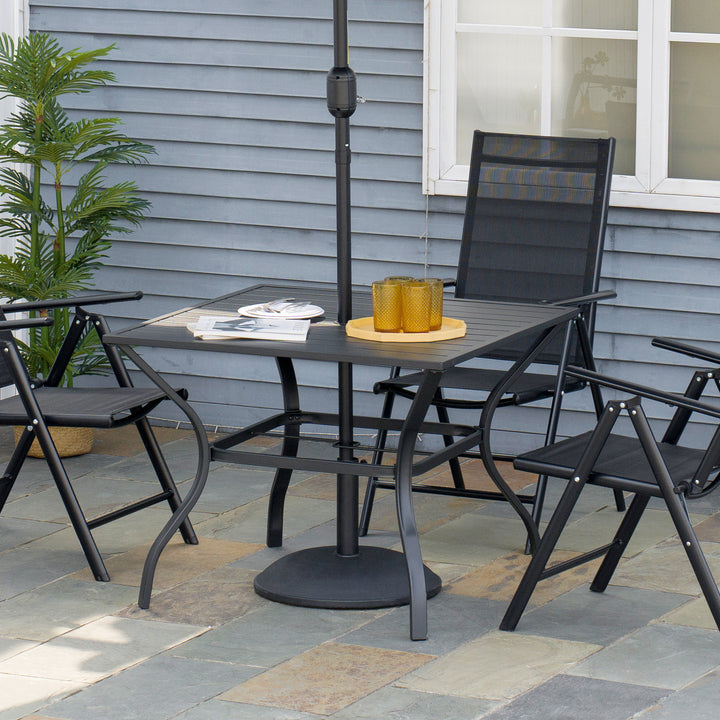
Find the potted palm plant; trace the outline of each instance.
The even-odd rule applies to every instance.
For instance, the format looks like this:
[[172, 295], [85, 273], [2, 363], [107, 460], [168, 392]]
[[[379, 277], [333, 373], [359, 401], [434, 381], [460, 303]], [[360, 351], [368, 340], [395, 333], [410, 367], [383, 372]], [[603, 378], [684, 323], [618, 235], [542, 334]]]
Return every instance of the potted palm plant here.
[[[7, 35], [0, 36], [0, 96], [16, 98], [16, 110], [0, 127], [0, 236], [14, 238], [15, 254], [0, 254], [0, 294], [10, 301], [64, 298], [92, 286], [94, 273], [107, 253], [115, 234], [128, 232], [143, 219], [149, 206], [132, 180], [108, 184], [104, 174], [109, 165], [140, 163], [154, 150], [151, 146], [134, 140], [119, 132], [119, 118], [70, 118], [59, 102], [63, 95], [85, 93], [116, 80], [111, 71], [89, 67], [94, 61], [107, 55], [115, 46], [87, 51], [62, 49], [57, 40], [46, 34], [35, 33], [16, 42]], [[50, 368], [69, 326], [69, 310], [55, 309], [54, 325], [32, 330], [21, 346], [31, 376], [44, 377]], [[62, 381], [70, 386], [77, 375], [105, 373], [108, 369], [96, 335], [91, 331], [82, 339]]]

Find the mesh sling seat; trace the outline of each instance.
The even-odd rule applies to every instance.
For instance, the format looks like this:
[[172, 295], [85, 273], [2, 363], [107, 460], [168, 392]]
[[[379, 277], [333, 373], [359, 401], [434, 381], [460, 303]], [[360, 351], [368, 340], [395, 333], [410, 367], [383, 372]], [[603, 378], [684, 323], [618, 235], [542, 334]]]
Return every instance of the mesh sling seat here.
[[[598, 292], [614, 153], [614, 139], [555, 138], [474, 131], [464, 224], [457, 276], [454, 281], [456, 298], [577, 305], [580, 310], [564, 338], [560, 332], [544, 348], [533, 362], [551, 369], [522, 373], [499, 401], [498, 406], [520, 405], [558, 396], [585, 387], [585, 382], [569, 376], [559, 389], [557, 368], [567, 361], [593, 369], [592, 344], [597, 300], [616, 296], [612, 291]], [[483, 410], [489, 394], [506, 373], [502, 369], [459, 366], [444, 373], [439, 390], [433, 402], [440, 422], [449, 422], [448, 409]], [[382, 417], [390, 417], [395, 397], [413, 398], [421, 373], [403, 374], [400, 368], [393, 368], [391, 377], [376, 384], [373, 392], [385, 394]], [[500, 492], [466, 489], [459, 460], [450, 461], [453, 488], [424, 483], [413, 487], [415, 491], [497, 500], [506, 500]], [[368, 532], [376, 487], [393, 488], [393, 482], [369, 479], [360, 522], [361, 536]], [[518, 496], [522, 502], [531, 504], [534, 522], [539, 523], [545, 480], [540, 477], [534, 494]], [[516, 362], [527, 348], [518, 345], [495, 350], [490, 359]], [[547, 439], [553, 439], [560, 404], [554, 401], [547, 429]], [[379, 432], [373, 462], [379, 462], [385, 449], [386, 432]], [[456, 390], [481, 391], [477, 399], [460, 392], [461, 397], [451, 397]], [[598, 413], [602, 407], [601, 396], [594, 395]], [[495, 454], [495, 459], [512, 459], [507, 455]], [[617, 497], [618, 508], [622, 508], [622, 497]], [[466, 457], [479, 457], [478, 453], [467, 453]]]
[[[161, 502], [167, 502], [172, 512], [180, 505], [181, 499], [146, 416], [164, 400], [171, 399], [183, 409], [186, 391], [133, 386], [118, 349], [102, 345], [119, 387], [84, 388], [58, 387], [74, 349], [87, 331], [94, 329], [101, 339], [107, 331], [106, 321], [100, 314], [88, 312], [85, 308], [92, 305], [140, 299], [142, 292], [95, 295], [68, 299], [6, 304], [0, 306], [0, 387], [14, 386], [17, 394], [0, 401], [0, 426], [18, 425], [24, 428], [0, 480], [0, 512], [4, 507], [33, 442], [37, 439], [92, 572], [96, 580], [107, 581], [109, 576], [92, 534], [94, 528]], [[49, 427], [115, 428], [135, 423], [160, 485], [160, 492], [89, 520], [85, 516], [49, 431]], [[10, 315], [59, 307], [74, 307], [67, 336], [46, 378], [31, 378], [12, 334], [14, 330], [52, 325], [52, 318], [6, 319]], [[183, 539], [187, 544], [197, 544], [197, 538], [190, 523], [187, 519], [179, 528]]]
[[[684, 394], [664, 392], [653, 388], [626, 382], [578, 368], [567, 368], [573, 376], [627, 393], [627, 399], [607, 402], [594, 430], [519, 456], [514, 462], [516, 468], [533, 473], [543, 473], [566, 481], [566, 487], [500, 625], [501, 630], [514, 630], [539, 581], [599, 557], [604, 558], [590, 586], [591, 591], [604, 592], [650, 500], [659, 497], [668, 511], [714, 619], [720, 630], [720, 594], [688, 516], [688, 502], [705, 496], [717, 487], [720, 476], [720, 406], [699, 399], [710, 380], [717, 385], [720, 374], [720, 355], [676, 341], [656, 338], [652, 344], [715, 365], [713, 369], [696, 369]], [[564, 562], [549, 564], [552, 553], [583, 490], [588, 485], [597, 485], [634, 494], [612, 542]], [[715, 419], [715, 429], [711, 439], [704, 449], [680, 445], [680, 439], [693, 412]], [[659, 442], [650, 427], [642, 404], [648, 400], [661, 402], [676, 408]], [[612, 433], [619, 417], [628, 414], [632, 428], [630, 436]]]

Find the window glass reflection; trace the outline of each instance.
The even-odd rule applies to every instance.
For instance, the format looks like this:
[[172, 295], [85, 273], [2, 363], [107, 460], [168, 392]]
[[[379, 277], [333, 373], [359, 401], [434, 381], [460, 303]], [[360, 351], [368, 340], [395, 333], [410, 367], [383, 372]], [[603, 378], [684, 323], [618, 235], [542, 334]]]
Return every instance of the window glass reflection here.
[[692, 178], [708, 180], [720, 180], [720, 82], [720, 46], [714, 44], [692, 43], [672, 43], [671, 48], [669, 137], [669, 176], [677, 178]]
[[720, 32], [720, 2], [716, 0], [672, 0], [672, 11], [671, 30], [677, 32], [693, 32], [716, 33]]
[[636, 64], [636, 42], [631, 41], [583, 38], [553, 38], [553, 67], [552, 134], [585, 137], [615, 137], [617, 141], [614, 174], [633, 175], [635, 170], [636, 106], [637, 69]]
[[543, 0], [458, 0], [458, 21], [464, 23], [473, 23], [511, 25], [541, 25], [542, 19]]
[[469, 164], [472, 134], [475, 129], [491, 131], [526, 133], [540, 133], [541, 39], [536, 37], [525, 37], [502, 35], [460, 34], [458, 38], [458, 62], [457, 163]]
[[638, 0], [554, 0], [553, 5], [553, 23], [555, 27], [591, 28], [623, 30], [636, 30], [638, 21]]

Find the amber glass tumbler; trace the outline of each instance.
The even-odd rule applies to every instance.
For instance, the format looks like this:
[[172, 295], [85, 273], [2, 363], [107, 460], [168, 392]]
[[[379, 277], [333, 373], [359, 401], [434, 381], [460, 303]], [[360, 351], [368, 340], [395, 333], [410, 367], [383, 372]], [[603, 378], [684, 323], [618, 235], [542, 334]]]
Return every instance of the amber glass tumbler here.
[[404, 332], [428, 332], [430, 328], [431, 287], [426, 281], [409, 281], [402, 284], [402, 320]]
[[372, 285], [374, 330], [378, 332], [401, 332], [402, 328], [402, 284], [398, 282], [375, 281]]
[[444, 287], [442, 279], [436, 278], [427, 278], [426, 281], [430, 286], [431, 297], [430, 304], [430, 331], [438, 330], [442, 327], [443, 307], [443, 289]]

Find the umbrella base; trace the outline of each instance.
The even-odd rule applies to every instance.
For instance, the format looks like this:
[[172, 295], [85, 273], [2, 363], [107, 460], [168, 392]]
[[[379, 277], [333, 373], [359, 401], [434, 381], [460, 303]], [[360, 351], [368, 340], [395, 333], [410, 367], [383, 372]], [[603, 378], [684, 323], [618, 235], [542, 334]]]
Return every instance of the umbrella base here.
[[[403, 554], [389, 549], [362, 545], [357, 556], [339, 556], [334, 545], [302, 550], [282, 557], [258, 575], [254, 583], [255, 591], [261, 596], [274, 601], [297, 606], [342, 609], [366, 609], [407, 605], [410, 600], [407, 570]], [[425, 567], [425, 576], [428, 598], [440, 592], [442, 583], [439, 576]]]

